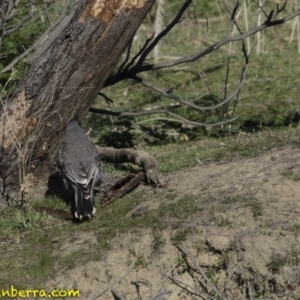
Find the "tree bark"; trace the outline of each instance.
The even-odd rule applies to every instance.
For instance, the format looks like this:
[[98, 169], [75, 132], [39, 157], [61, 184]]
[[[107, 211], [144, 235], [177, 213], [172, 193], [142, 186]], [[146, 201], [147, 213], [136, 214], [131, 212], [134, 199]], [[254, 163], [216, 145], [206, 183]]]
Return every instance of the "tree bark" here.
[[2, 101], [0, 108], [0, 190], [2, 198], [21, 201], [29, 186], [33, 184], [38, 184], [39, 180], [47, 177], [52, 170], [61, 139], [61, 134], [69, 120], [76, 114], [80, 121], [104, 84], [106, 79], [131, 40], [155, 0], [87, 0], [79, 4], [69, 25], [65, 28], [54, 42], [41, 56], [31, 68], [28, 75], [18, 86], [14, 94], [5, 105]]

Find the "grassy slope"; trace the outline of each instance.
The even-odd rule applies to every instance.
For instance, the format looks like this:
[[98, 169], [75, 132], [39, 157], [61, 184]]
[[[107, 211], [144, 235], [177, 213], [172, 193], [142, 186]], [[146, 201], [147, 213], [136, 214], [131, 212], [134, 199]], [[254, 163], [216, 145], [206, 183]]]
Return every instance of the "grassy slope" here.
[[[185, 220], [187, 216], [193, 213], [194, 208], [190, 203], [193, 199], [185, 198], [175, 203], [163, 204], [143, 217], [142, 224], [139, 218], [131, 218], [126, 216], [132, 209], [145, 200], [143, 191], [138, 190], [107, 206], [101, 208], [98, 201], [97, 206], [99, 207], [97, 215], [92, 221], [79, 224], [63, 221], [55, 217], [40, 214], [36, 209], [43, 204], [58, 208], [68, 210], [67, 206], [57, 199], [50, 199], [34, 202], [34, 208], [8, 208], [3, 211], [0, 221], [1, 259], [0, 285], [4, 287], [13, 283], [19, 287], [31, 286], [33, 282], [40, 286], [47, 277], [67, 268], [71, 268], [75, 265], [91, 260], [100, 260], [105, 250], [110, 248], [110, 243], [116, 234], [143, 228], [151, 228], [153, 233], [153, 248], [157, 247], [159, 233], [167, 224], [161, 220]], [[157, 157], [163, 173], [167, 173], [197, 164], [198, 161], [212, 161], [229, 160], [249, 156], [255, 156], [269, 149], [288, 145], [299, 146], [299, 129], [290, 129], [282, 131], [267, 131], [254, 134], [242, 134], [238, 136], [218, 139], [205, 139], [201, 141], [161, 147], [153, 147], [146, 150]], [[67, 255], [62, 256], [59, 249], [78, 243], [86, 236], [91, 236], [91, 242], [87, 245], [80, 245], [80, 251], [72, 246]], [[168, 189], [159, 189], [155, 197], [168, 198]], [[181, 237], [174, 237], [175, 240]]]
[[[178, 217], [178, 209], [182, 210], [182, 204], [163, 205], [145, 216], [141, 225], [139, 220], [125, 217], [143, 198], [142, 192], [136, 191], [116, 202], [101, 209], [94, 220], [80, 225], [66, 222], [47, 215], [41, 215], [30, 205], [26, 208], [8, 208], [1, 212], [0, 227], [1, 262], [0, 267], [0, 286], [9, 286], [12, 282], [19, 287], [27, 287], [33, 284], [41, 285], [45, 278], [77, 263], [100, 258], [105, 250], [109, 248], [110, 242], [117, 233], [132, 230], [137, 226], [152, 227], [156, 223], [154, 230], [159, 230], [165, 226], [161, 221], [162, 216]], [[251, 55], [251, 64], [247, 81], [242, 90], [241, 100], [236, 113], [241, 116], [241, 124], [246, 120], [256, 120], [260, 122], [274, 122], [280, 126], [284, 118], [291, 110], [297, 108], [299, 98], [297, 87], [299, 66], [293, 62], [298, 60], [298, 54], [293, 43], [291, 47], [275, 38], [276, 34], [272, 31], [266, 41], [263, 55]], [[194, 165], [199, 161], [208, 160], [226, 160], [246, 156], [254, 156], [269, 149], [290, 144], [299, 146], [299, 133], [297, 129], [288, 129], [283, 131], [266, 131], [253, 134], [247, 134], [242, 132], [238, 135], [215, 139], [204, 139], [196, 141], [179, 142], [162, 146], [148, 147], [142, 145], [143, 149], [156, 156], [163, 174]], [[219, 100], [223, 95], [227, 48], [224, 48], [189, 66], [181, 66], [169, 71], [159, 72], [159, 84], [166, 88], [174, 87], [176, 93], [186, 97], [195, 97], [207, 92], [208, 87]], [[204, 35], [210, 45], [224, 35], [227, 24], [220, 18], [214, 23], [210, 23], [208, 35], [203, 31], [206, 25], [195, 26], [191, 20], [180, 25], [163, 43], [161, 50], [164, 57], [187, 55], [200, 47]], [[138, 110], [141, 106], [154, 109], [158, 106], [158, 94], [146, 91], [131, 83], [122, 83], [106, 90], [107, 94], [116, 101], [109, 109], [123, 110]], [[97, 242], [80, 251], [72, 250], [66, 256], [62, 256], [56, 246], [58, 241], [64, 240], [70, 244], [78, 242], [77, 238], [90, 233]], [[237, 44], [232, 58], [231, 79], [232, 84], [230, 88], [234, 89], [240, 74], [241, 64], [240, 44]], [[115, 126], [115, 120], [105, 117], [99, 120], [102, 127], [101, 132], [110, 132]], [[33, 202], [35, 207], [46, 204], [68, 210], [68, 208], [57, 199], [48, 199], [44, 201]], [[221, 71], [208, 72], [205, 76], [206, 85], [199, 77], [193, 78], [197, 72], [220, 65]], [[280, 38], [288, 39], [291, 26], [281, 31]], [[196, 115], [192, 112], [186, 110], [186, 116], [202, 120], [203, 117]], [[189, 212], [187, 204], [179, 217], [184, 218]], [[170, 105], [168, 99], [161, 98], [160, 106]], [[156, 196], [168, 197], [167, 192], [161, 189]], [[140, 36], [150, 35], [147, 28], [140, 31]], [[151, 82], [157, 82], [146, 73], [144, 77]], [[94, 105], [98, 107], [107, 107], [102, 101]], [[139, 124], [134, 124], [135, 133], [140, 130]], [[152, 121], [146, 121], [142, 118], [137, 121], [143, 121], [154, 126]], [[167, 134], [173, 133], [172, 129], [167, 126]], [[115, 172], [108, 169], [108, 176]], [[216, 117], [209, 117], [210, 121]]]

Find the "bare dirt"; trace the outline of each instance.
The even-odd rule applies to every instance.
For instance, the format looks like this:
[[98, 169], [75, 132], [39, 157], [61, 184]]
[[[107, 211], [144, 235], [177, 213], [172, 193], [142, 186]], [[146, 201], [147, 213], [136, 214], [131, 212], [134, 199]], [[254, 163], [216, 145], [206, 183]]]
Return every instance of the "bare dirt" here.
[[[201, 162], [196, 166], [168, 174], [165, 178], [167, 185], [163, 194], [155, 193], [148, 187], [142, 187], [145, 196], [142, 205], [148, 205], [150, 210], [155, 209], [162, 203], [171, 202], [176, 203], [185, 199], [182, 210], [190, 203], [194, 212], [186, 218], [178, 220], [166, 219], [167, 226], [162, 230], [155, 247], [153, 231], [137, 229], [127, 233], [116, 235], [105, 255], [95, 261], [90, 261], [83, 265], [78, 265], [72, 269], [62, 270], [45, 285], [49, 288], [75, 288], [80, 290], [84, 299], [123, 299], [113, 297], [111, 289], [126, 299], [149, 299], [163, 291], [170, 291], [168, 299], [217, 299], [217, 293], [221, 294], [224, 299], [300, 299], [300, 150], [290, 147], [282, 149], [274, 149], [256, 157], [239, 159], [228, 162]], [[80, 238], [93, 243], [93, 236], [83, 234]], [[201, 274], [201, 270], [207, 275], [210, 282], [217, 290], [216, 292]], [[189, 256], [184, 255], [176, 246], [176, 242]], [[66, 255], [70, 248], [60, 251], [62, 255]], [[79, 249], [87, 242], [73, 246]], [[141, 224], [144, 216], [139, 216]], [[164, 299], [162, 296], [153, 299]], [[105, 291], [97, 298], [101, 291]]]

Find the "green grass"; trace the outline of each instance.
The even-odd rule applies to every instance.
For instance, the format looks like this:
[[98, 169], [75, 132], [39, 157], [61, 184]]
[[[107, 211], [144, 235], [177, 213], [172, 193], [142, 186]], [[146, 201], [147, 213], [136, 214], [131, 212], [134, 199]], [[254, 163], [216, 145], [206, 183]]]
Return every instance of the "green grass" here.
[[186, 240], [187, 236], [187, 232], [183, 230], [178, 230], [171, 238], [172, 244], [175, 245], [179, 245], [184, 241]]
[[250, 157], [254, 157], [266, 151], [276, 147], [281, 147], [289, 144], [297, 147], [300, 145], [299, 130], [297, 127], [296, 129], [280, 130], [268, 130], [262, 131], [256, 134], [242, 133], [237, 136], [231, 136], [214, 139], [206, 139], [185, 143], [179, 143], [162, 146], [146, 147], [145, 150], [155, 155], [159, 163], [161, 172], [166, 173], [195, 165], [201, 162], [212, 161], [231, 160], [235, 158]]
[[280, 254], [276, 253], [271, 256], [270, 261], [268, 265], [269, 270], [273, 272], [274, 273], [279, 273], [285, 265], [294, 266], [298, 266], [300, 263], [300, 253], [297, 244], [292, 243], [294, 244], [291, 244], [290, 249], [283, 254]]
[[148, 263], [145, 257], [143, 256], [145, 255], [139, 255], [136, 259], [135, 263], [134, 264], [134, 269], [139, 270], [139, 269], [143, 269], [147, 267]]
[[289, 170], [282, 172], [281, 176], [282, 175], [284, 177], [286, 177], [291, 180], [296, 181], [300, 181], [300, 173], [296, 172], [296, 173], [291, 170]]
[[278, 273], [284, 265], [285, 266], [288, 262], [288, 261], [286, 257], [287, 256], [283, 256], [279, 254], [274, 254], [271, 258], [271, 259], [268, 266], [270, 270], [274, 273]]
[[162, 237], [162, 231], [157, 229], [154, 229], [152, 233], [153, 238], [152, 245], [152, 254], [154, 254], [160, 252], [160, 251], [166, 243], [166, 239]]
[[262, 204], [257, 201], [254, 201], [248, 204], [249, 207], [250, 205], [253, 215], [253, 217], [256, 218], [260, 216], [263, 216], [263, 208]]

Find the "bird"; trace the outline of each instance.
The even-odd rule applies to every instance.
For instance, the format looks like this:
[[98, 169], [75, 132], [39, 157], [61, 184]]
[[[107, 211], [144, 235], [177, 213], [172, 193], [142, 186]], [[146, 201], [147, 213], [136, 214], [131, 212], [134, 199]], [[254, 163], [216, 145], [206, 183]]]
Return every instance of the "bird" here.
[[95, 184], [99, 184], [104, 181], [103, 178], [103, 173], [101, 167], [101, 160], [100, 155], [94, 144], [89, 141], [86, 131], [80, 126], [78, 120], [71, 120], [67, 125], [62, 145], [59, 151], [58, 160], [58, 166], [66, 188], [72, 187], [74, 191], [75, 197], [72, 209], [73, 217], [81, 221], [84, 217], [90, 219], [95, 215], [96, 211], [94, 200], [93, 188]]

